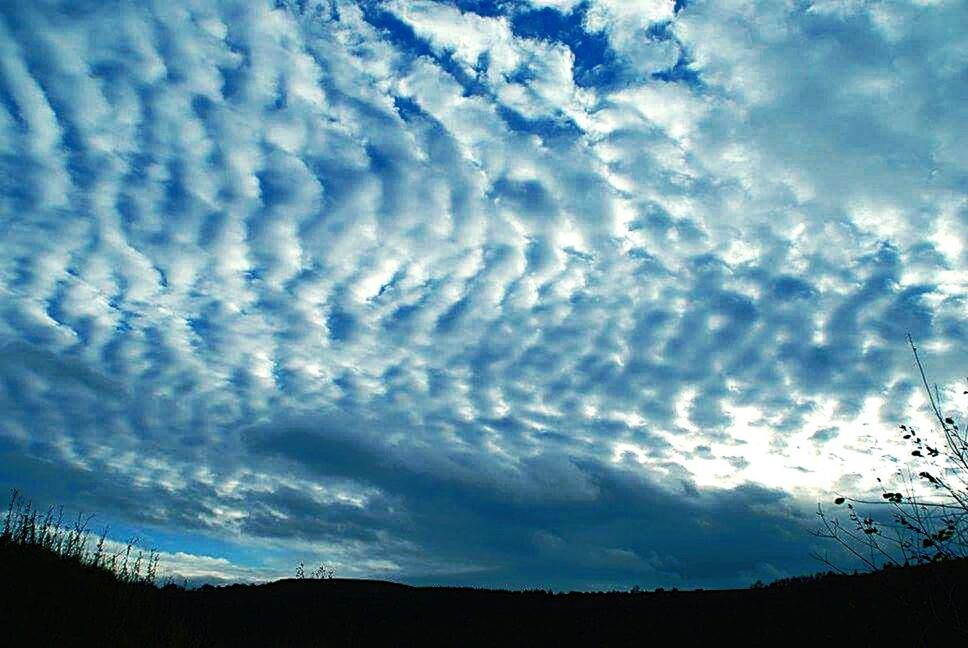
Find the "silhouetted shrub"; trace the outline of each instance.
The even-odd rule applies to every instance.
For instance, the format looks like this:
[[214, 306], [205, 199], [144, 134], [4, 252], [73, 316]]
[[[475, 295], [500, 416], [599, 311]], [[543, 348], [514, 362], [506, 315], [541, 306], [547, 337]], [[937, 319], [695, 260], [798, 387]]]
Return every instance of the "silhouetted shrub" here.
[[[901, 485], [884, 489], [879, 500], [865, 500], [842, 495], [834, 498], [834, 505], [846, 507], [846, 522], [830, 514], [819, 503], [817, 514], [822, 524], [813, 535], [834, 541], [868, 570], [917, 564], [968, 557], [968, 437], [952, 416], [944, 414], [940, 390], [935, 384], [933, 393], [913, 339], [908, 335], [908, 341], [931, 412], [939, 427], [935, 435], [943, 438], [943, 442], [935, 441], [912, 425], [900, 424], [898, 430], [902, 439], [910, 444], [913, 467], [897, 473]], [[836, 571], [842, 571], [825, 556], [813, 555]], [[923, 494], [923, 486], [927, 486], [930, 496]], [[884, 509], [890, 517], [881, 514]]]

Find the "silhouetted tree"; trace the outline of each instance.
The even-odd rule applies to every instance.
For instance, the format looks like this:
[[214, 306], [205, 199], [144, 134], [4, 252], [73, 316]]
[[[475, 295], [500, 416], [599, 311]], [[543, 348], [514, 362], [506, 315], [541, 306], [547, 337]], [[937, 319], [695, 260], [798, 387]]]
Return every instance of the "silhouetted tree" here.
[[[899, 434], [911, 447], [912, 466], [898, 472], [900, 488], [884, 489], [879, 500], [868, 500], [838, 495], [833, 504], [846, 507], [846, 521], [825, 511], [822, 505], [818, 504], [819, 527], [812, 534], [836, 542], [868, 570], [925, 563], [968, 556], [968, 437], [952, 416], [944, 414], [940, 389], [930, 387], [923, 365], [912, 337], [907, 338], [934, 419], [944, 442], [934, 441], [910, 424], [899, 424]], [[814, 557], [839, 572], [843, 571], [826, 557], [815, 553]]]
[[335, 570], [323, 563], [313, 572], [313, 577], [319, 579], [332, 579], [335, 574]]
[[309, 574], [306, 573], [305, 563], [301, 561], [298, 565], [295, 571], [295, 575], [297, 579], [313, 578], [316, 579], [332, 579], [335, 575], [335, 570], [323, 563]]

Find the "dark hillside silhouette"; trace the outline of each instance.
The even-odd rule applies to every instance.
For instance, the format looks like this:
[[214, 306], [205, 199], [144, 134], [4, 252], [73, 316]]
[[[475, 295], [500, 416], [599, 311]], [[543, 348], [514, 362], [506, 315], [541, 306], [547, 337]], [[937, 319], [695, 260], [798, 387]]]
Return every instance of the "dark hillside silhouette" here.
[[0, 548], [0, 603], [8, 645], [216, 646], [429, 645], [548, 645], [580, 642], [595, 645], [648, 645], [657, 641], [689, 645], [736, 640], [748, 644], [798, 645], [826, 640], [841, 645], [936, 645], [968, 639], [968, 561], [959, 560], [852, 576], [833, 575], [789, 580], [775, 585], [743, 590], [550, 594], [542, 591], [515, 592], [458, 588], [411, 587], [394, 583], [337, 579], [284, 580], [262, 585], [238, 585], [187, 590], [171, 585], [160, 588], [145, 583], [123, 582], [104, 569], [82, 564], [41, 548], [5, 543]]

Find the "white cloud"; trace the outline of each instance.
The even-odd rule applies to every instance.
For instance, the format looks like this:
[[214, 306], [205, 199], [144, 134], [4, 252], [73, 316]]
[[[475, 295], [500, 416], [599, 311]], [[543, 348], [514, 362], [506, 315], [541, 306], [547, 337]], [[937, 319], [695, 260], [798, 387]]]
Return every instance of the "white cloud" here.
[[451, 53], [469, 76], [483, 75], [488, 85], [502, 103], [520, 112], [528, 118], [551, 117], [563, 113], [581, 123], [584, 119], [584, 104], [591, 98], [574, 86], [572, 71], [574, 56], [565, 44], [514, 37], [507, 17], [492, 18], [479, 16], [470, 12], [464, 12], [445, 4], [422, 0], [418, 2], [392, 2], [385, 7], [414, 29], [418, 36], [427, 40], [438, 55]]

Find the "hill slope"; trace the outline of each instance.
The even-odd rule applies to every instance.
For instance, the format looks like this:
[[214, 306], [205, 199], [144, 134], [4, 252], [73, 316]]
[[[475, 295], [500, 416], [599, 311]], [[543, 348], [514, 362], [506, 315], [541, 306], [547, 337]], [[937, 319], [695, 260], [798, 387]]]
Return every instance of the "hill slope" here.
[[946, 640], [968, 640], [968, 561], [958, 561], [855, 576], [834, 576], [762, 589], [681, 592], [556, 594], [448, 588], [419, 588], [379, 581], [327, 580], [285, 580], [258, 586], [240, 585], [192, 590], [119, 583], [106, 573], [30, 548], [0, 545], [0, 609], [9, 637], [24, 637], [32, 645], [243, 646], [308, 646], [360, 644], [424, 645], [434, 643], [493, 645], [533, 645], [584, 642], [600, 645], [639, 645], [660, 639], [690, 644], [736, 640], [746, 643], [802, 644], [824, 639], [842, 645], [937, 645]]

